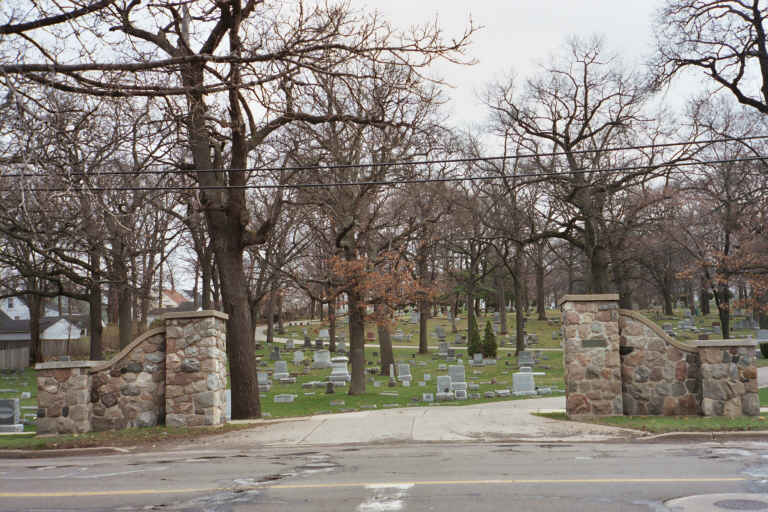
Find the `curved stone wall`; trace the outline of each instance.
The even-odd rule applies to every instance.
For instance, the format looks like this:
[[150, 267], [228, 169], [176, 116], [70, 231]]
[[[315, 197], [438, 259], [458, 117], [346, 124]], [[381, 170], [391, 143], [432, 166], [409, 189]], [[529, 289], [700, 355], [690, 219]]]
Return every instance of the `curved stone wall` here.
[[114, 358], [101, 366], [91, 369], [92, 430], [97, 431], [134, 427], [156, 426], [164, 417], [165, 397], [165, 334], [166, 328], [162, 327], [146, 332], [122, 351]]
[[700, 398], [699, 380], [700, 374], [700, 363], [696, 348], [686, 346], [670, 338], [654, 323], [634, 311], [619, 310], [619, 321], [623, 403], [625, 415], [698, 415]]
[[227, 372], [226, 349], [226, 315], [215, 310], [164, 315], [164, 327], [150, 330], [135, 340], [108, 362], [84, 361], [66, 361], [36, 364], [38, 389], [38, 434], [76, 433], [152, 426], [165, 423], [170, 426], [220, 425], [226, 422], [226, 394]]

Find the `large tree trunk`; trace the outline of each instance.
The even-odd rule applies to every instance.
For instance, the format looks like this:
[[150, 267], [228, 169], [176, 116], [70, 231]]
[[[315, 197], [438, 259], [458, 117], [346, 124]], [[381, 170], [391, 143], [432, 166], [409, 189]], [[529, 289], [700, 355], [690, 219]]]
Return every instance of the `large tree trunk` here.
[[103, 359], [102, 342], [102, 296], [99, 281], [101, 277], [100, 270], [100, 256], [98, 249], [92, 248], [89, 252], [89, 264], [92, 269], [92, 282], [89, 288], [89, 313], [90, 349], [89, 360], [99, 360]]
[[[394, 356], [390, 330], [388, 322], [379, 322], [377, 325], [377, 332], [379, 340], [379, 344], [381, 359], [380, 369], [382, 375], [390, 376], [390, 365], [394, 365]], [[376, 306], [377, 313], [383, 313], [382, 309], [387, 306], [377, 305]]]
[[423, 299], [418, 302], [419, 310], [419, 343], [418, 354], [428, 354], [428, 330], [427, 323], [429, 315], [429, 303]]
[[40, 321], [42, 309], [42, 301], [40, 295], [29, 295], [28, 297], [30, 320], [29, 326], [30, 330], [30, 359], [32, 363], [36, 363], [43, 362], [43, 357], [40, 333]]
[[365, 376], [364, 371], [365, 367], [364, 344], [365, 340], [364, 331], [365, 325], [364, 304], [359, 295], [356, 291], [348, 291], [349, 325], [350, 351], [351, 375], [351, 380], [349, 392], [350, 395], [357, 395], [365, 392]]
[[283, 297], [282, 292], [278, 289], [276, 298], [277, 300], [277, 333], [281, 335], [284, 334], [284, 322], [283, 301]]
[[229, 316], [227, 324], [227, 350], [230, 367], [232, 402], [232, 419], [258, 418], [261, 414], [258, 385], [256, 375], [257, 368], [254, 351], [252, 319], [248, 301], [248, 293], [242, 259], [242, 252], [234, 250], [233, 244], [239, 236], [230, 231], [231, 238], [217, 242], [217, 260], [222, 287], [222, 295], [224, 310]]
[[332, 353], [336, 351], [336, 312], [335, 297], [328, 303], [329, 330], [329, 349]]
[[716, 291], [718, 299], [718, 314], [720, 321], [723, 339], [729, 339], [730, 335], [730, 290], [727, 283], [720, 284]]
[[496, 290], [497, 310], [499, 314], [500, 324], [500, 334], [507, 334], [506, 300], [506, 294], [502, 277], [497, 271], [496, 276]]
[[535, 276], [536, 284], [537, 306], [538, 320], [547, 320], [546, 311], [544, 285], [544, 277], [545, 273], [544, 256], [543, 244], [538, 244], [536, 248]]
[[274, 291], [270, 290], [266, 307], [266, 318], [267, 322], [266, 341], [268, 343], [274, 343]]

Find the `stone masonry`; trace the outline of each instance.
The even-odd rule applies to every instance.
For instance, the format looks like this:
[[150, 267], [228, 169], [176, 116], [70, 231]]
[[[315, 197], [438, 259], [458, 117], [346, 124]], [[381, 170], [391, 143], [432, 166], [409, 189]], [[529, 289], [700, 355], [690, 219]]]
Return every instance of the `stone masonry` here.
[[172, 426], [220, 425], [226, 422], [226, 376], [227, 372], [226, 349], [226, 316], [222, 315], [203, 318], [191, 318], [186, 314], [170, 314], [166, 317], [166, 380], [167, 386], [165, 396], [166, 424]]
[[[680, 342], [669, 337], [660, 327], [637, 312], [618, 309], [618, 295], [565, 296], [561, 301], [564, 335], [566, 390], [566, 411], [569, 417], [582, 417], [604, 415], [677, 415], [734, 416], [759, 414], [759, 398], [757, 392], [757, 372], [754, 364], [755, 340], [728, 340]], [[620, 399], [611, 398], [618, 386]], [[620, 367], [618, 381], [614, 372]]]
[[38, 409], [37, 430], [38, 434], [55, 433], [82, 433], [91, 431], [90, 412], [91, 405], [90, 396], [90, 380], [89, 370], [99, 363], [90, 361], [68, 361], [37, 364], [37, 383]]
[[698, 415], [700, 371], [699, 356], [696, 347], [672, 340], [654, 323], [634, 311], [620, 310], [620, 321], [622, 364], [622, 376], [624, 415]]
[[92, 379], [91, 390], [92, 431], [113, 430], [134, 427], [147, 427], [157, 425], [164, 415], [165, 341], [165, 328], [159, 328], [148, 331], [135, 340], [111, 360], [91, 370]]
[[756, 342], [732, 341], [722, 340], [718, 341], [701, 341], [697, 343], [701, 360], [701, 375], [702, 379], [701, 398], [701, 413], [706, 416], [727, 416], [731, 417], [743, 415], [756, 416], [760, 414], [760, 405], [758, 393], [757, 371], [754, 363]]
[[567, 295], [561, 300], [562, 322], [564, 333], [564, 358], [566, 389], [566, 410], [569, 417], [609, 416], [623, 414], [622, 387], [619, 350], [618, 309], [618, 295]]
[[38, 434], [73, 433], [151, 426], [164, 423], [177, 426], [219, 425], [225, 423], [226, 354], [225, 347], [226, 315], [215, 311], [168, 314], [164, 318], [165, 326], [145, 332], [108, 362], [83, 361], [49, 362], [36, 365], [38, 388]]

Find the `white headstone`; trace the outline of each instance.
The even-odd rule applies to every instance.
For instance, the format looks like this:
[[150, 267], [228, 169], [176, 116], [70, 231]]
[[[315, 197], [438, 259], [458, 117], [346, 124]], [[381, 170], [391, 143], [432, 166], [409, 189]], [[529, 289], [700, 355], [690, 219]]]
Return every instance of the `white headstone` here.
[[331, 367], [331, 361], [330, 352], [327, 350], [319, 350], [313, 353], [313, 361], [312, 368], [319, 369], [325, 369]]
[[293, 363], [298, 365], [303, 363], [304, 359], [304, 355], [303, 351], [297, 351], [293, 353]]

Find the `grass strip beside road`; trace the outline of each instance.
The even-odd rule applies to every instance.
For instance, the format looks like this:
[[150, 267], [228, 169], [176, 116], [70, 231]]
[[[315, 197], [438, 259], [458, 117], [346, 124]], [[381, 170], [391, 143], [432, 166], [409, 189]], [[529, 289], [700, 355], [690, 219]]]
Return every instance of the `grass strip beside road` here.
[[259, 428], [259, 425], [237, 424], [227, 424], [220, 427], [200, 427], [188, 428], [163, 426], [142, 428], [131, 428], [115, 431], [108, 431], [79, 434], [37, 437], [32, 433], [22, 436], [0, 436], [0, 450], [33, 450], [102, 447], [107, 446], [111, 447], [145, 445], [153, 445], [158, 443], [177, 440], [182, 441], [251, 428]]
[[765, 416], [728, 418], [724, 417], [678, 416], [615, 416], [595, 418], [588, 420], [570, 420], [563, 411], [554, 413], [533, 413], [539, 416], [551, 419], [567, 421], [578, 421], [637, 430], [657, 434], [673, 432], [714, 432], [737, 431], [753, 431], [768, 430], [768, 420]]

